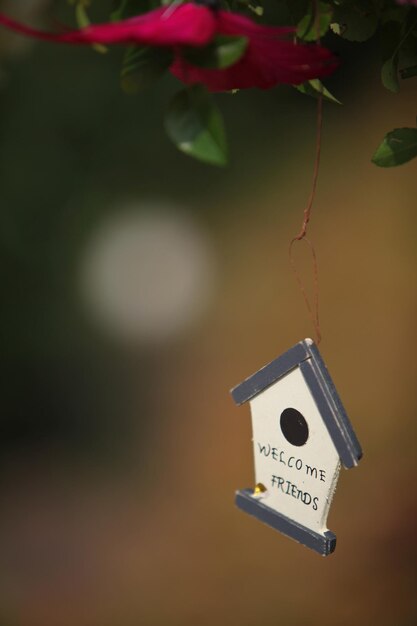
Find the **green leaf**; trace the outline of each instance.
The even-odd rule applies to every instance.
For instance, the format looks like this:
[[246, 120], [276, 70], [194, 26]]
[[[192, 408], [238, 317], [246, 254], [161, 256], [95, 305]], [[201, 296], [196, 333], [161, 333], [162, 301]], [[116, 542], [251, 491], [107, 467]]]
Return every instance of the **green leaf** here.
[[254, 2], [249, 4], [248, 5], [248, 9], [253, 12], [253, 13], [259, 17], [262, 17], [264, 14], [264, 8], [260, 3]]
[[381, 79], [383, 84], [385, 88], [397, 94], [400, 90], [400, 87], [398, 75], [398, 55], [396, 54], [383, 63], [381, 70]]
[[195, 85], [177, 92], [169, 106], [165, 119], [165, 126], [167, 134], [177, 147], [186, 154], [200, 160], [214, 165], [223, 166], [227, 164], [227, 146], [222, 117], [206, 90], [201, 85]]
[[75, 12], [77, 24], [80, 28], [84, 28], [90, 25], [90, 21], [87, 14], [85, 5], [81, 2], [77, 2], [75, 9]]
[[128, 16], [129, 7], [131, 0], [114, 0], [113, 5], [113, 9], [110, 15], [110, 21], [118, 21]]
[[343, 104], [336, 97], [331, 94], [327, 88], [323, 85], [319, 79], [314, 79], [295, 86], [298, 91], [304, 94], [317, 98], [321, 93], [324, 100], [339, 104]]
[[114, 7], [110, 15], [110, 20], [113, 21], [118, 21], [124, 18], [125, 16], [126, 8], [129, 2], [129, 0], [119, 0], [118, 2], [114, 1], [113, 3], [113, 7]]
[[417, 63], [417, 44], [412, 34], [412, 30], [416, 23], [415, 19], [413, 20], [408, 18], [402, 22], [391, 20], [384, 23], [381, 29], [381, 41], [382, 57], [384, 61], [381, 71], [381, 77], [383, 85], [389, 90], [397, 94], [400, 90], [399, 69], [401, 78], [406, 78], [413, 75], [413, 68]]
[[136, 93], [147, 88], [155, 82], [164, 74], [171, 64], [173, 59], [172, 51], [167, 48], [143, 47], [132, 46], [127, 49], [124, 58], [121, 73], [121, 84], [124, 91], [128, 93]]
[[343, 36], [343, 33], [345, 29], [343, 26], [338, 23], [332, 22], [330, 26], [331, 31], [335, 34], [339, 36]]
[[239, 36], [217, 35], [211, 43], [203, 48], [188, 48], [183, 54], [185, 59], [192, 65], [209, 69], [225, 69], [235, 64], [243, 55], [247, 49], [248, 41], [246, 37]]
[[334, 16], [334, 22], [331, 26], [332, 31], [344, 38], [350, 41], [364, 42], [373, 36], [376, 31], [378, 23], [378, 17], [375, 10], [370, 2], [358, 2], [357, 4], [349, 5], [342, 5], [336, 6]]
[[398, 63], [400, 75], [402, 79], [407, 79], [412, 77], [416, 75], [417, 67], [417, 42], [415, 38], [411, 36], [409, 36], [400, 48], [398, 53], [399, 63]]
[[332, 7], [320, 1], [318, 4], [318, 15], [314, 14], [315, 3], [311, 3], [308, 13], [300, 21], [297, 26], [297, 37], [305, 41], [314, 41], [325, 35], [329, 28], [332, 21], [333, 13]]
[[417, 128], [403, 128], [396, 129], [388, 133], [376, 151], [372, 158], [372, 162], [378, 166], [383, 167], [393, 167], [407, 162], [413, 158], [417, 157]]
[[402, 36], [403, 24], [397, 21], [392, 20], [383, 22], [380, 32], [380, 40], [381, 54], [383, 62], [381, 69], [381, 80], [384, 87], [392, 92], [397, 93], [400, 89], [400, 85], [398, 76], [399, 60], [399, 46]]
[[[89, 5], [89, 2], [86, 3], [85, 1], [81, 0], [77, 2], [75, 9], [76, 20], [79, 27], [81, 29], [88, 27], [91, 24], [85, 7]], [[104, 45], [98, 44], [92, 44], [92, 48], [96, 51], [100, 53], [105, 53], [109, 50]]]
[[138, 15], [147, 11], [151, 8], [150, 4], [152, 3], [147, 0], [113, 0], [113, 9], [110, 16], [110, 21], [119, 21], [126, 18], [130, 17], [134, 15]]
[[263, 0], [235, 0], [236, 8], [240, 9], [242, 7], [252, 12], [258, 16], [262, 16], [264, 13]]

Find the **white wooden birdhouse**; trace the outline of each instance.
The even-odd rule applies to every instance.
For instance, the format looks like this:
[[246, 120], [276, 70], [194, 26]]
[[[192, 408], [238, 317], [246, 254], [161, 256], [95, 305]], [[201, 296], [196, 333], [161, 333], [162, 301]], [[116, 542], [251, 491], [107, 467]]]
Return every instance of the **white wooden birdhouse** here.
[[239, 508], [279, 531], [325, 556], [334, 551], [336, 543], [336, 535], [327, 529], [327, 517], [336, 486], [341, 464], [348, 469], [358, 464], [362, 454], [361, 448], [325, 365], [312, 339], [305, 339], [230, 391], [235, 402], [239, 405], [249, 401], [252, 415], [255, 474], [255, 488], [241, 490], [236, 493], [236, 503]]

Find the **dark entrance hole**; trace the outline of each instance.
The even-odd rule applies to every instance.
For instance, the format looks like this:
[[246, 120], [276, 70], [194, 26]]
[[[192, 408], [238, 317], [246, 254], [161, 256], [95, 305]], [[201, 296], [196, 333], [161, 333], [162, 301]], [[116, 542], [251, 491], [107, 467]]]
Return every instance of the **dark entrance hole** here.
[[295, 446], [302, 446], [307, 442], [309, 434], [308, 425], [304, 417], [300, 412], [293, 408], [287, 408], [281, 413], [280, 422], [280, 426], [283, 434], [289, 443]]

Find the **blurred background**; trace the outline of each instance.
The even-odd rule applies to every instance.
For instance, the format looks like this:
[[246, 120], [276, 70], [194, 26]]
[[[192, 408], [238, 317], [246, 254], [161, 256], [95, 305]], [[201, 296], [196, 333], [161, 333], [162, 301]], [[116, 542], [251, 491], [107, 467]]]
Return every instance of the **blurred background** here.
[[[310, 233], [319, 257], [322, 340], [321, 349], [365, 452], [359, 468], [342, 472], [328, 523], [339, 539], [336, 553], [325, 560], [236, 510], [233, 491], [253, 484], [249, 406], [235, 407], [228, 390], [313, 331], [288, 261], [288, 243], [299, 229], [313, 174], [316, 102], [288, 88], [217, 96], [226, 120], [232, 155], [230, 168], [222, 170], [200, 164], [178, 153], [163, 133], [163, 109], [178, 85], [170, 77], [143, 95], [127, 96], [119, 89], [120, 50], [103, 56], [87, 49], [48, 45], [1, 33], [0, 154], [0, 267], [1, 279], [0, 422], [0, 626], [206, 626], [345, 625], [353, 623], [404, 626], [416, 625], [416, 370], [415, 359], [417, 292], [415, 282], [416, 162], [390, 170], [377, 169], [369, 160], [388, 129], [414, 125], [417, 80], [404, 81], [401, 95], [388, 94], [378, 82], [379, 58], [374, 43], [355, 45], [330, 41], [345, 61], [328, 85], [344, 106], [325, 105], [322, 166]], [[0, 7], [33, 24], [54, 2], [9, 0]], [[307, 285], [311, 285], [311, 262], [307, 247], [298, 246], [295, 257]], [[54, 12], [69, 22], [71, 9], [57, 2]]]

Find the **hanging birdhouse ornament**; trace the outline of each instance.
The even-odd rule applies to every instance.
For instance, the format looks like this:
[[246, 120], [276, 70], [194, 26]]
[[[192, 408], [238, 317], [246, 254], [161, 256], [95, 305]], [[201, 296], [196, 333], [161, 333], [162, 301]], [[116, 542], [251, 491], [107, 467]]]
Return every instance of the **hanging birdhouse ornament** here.
[[249, 401], [252, 415], [255, 474], [255, 488], [241, 490], [236, 493], [236, 505], [245, 512], [310, 548], [325, 556], [334, 551], [336, 543], [336, 535], [327, 529], [327, 517], [337, 483], [341, 464], [348, 469], [357, 465], [362, 455], [361, 448], [325, 365], [315, 344], [311, 339], [305, 339], [230, 391], [235, 402], [239, 405]]

